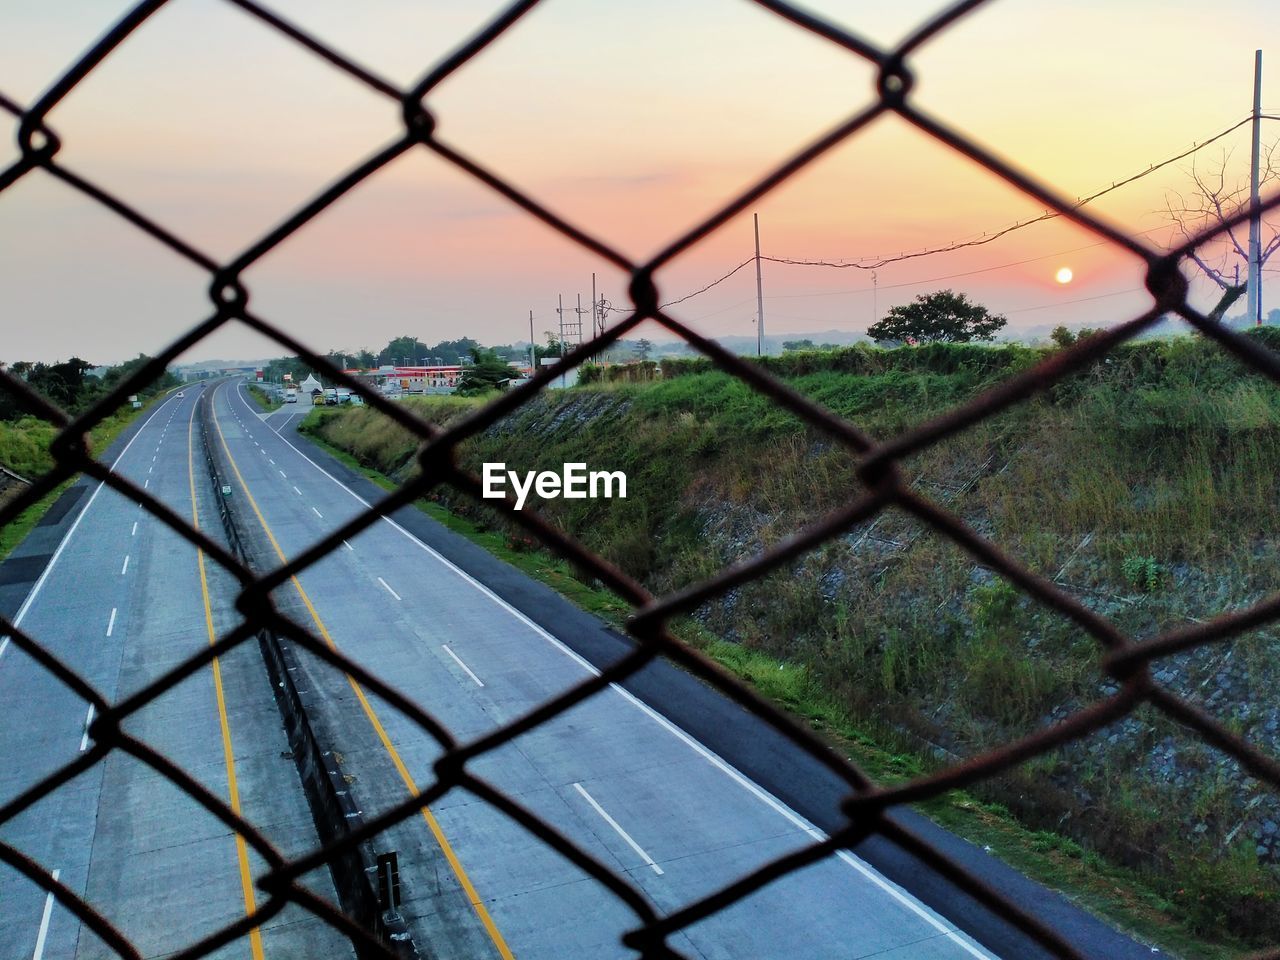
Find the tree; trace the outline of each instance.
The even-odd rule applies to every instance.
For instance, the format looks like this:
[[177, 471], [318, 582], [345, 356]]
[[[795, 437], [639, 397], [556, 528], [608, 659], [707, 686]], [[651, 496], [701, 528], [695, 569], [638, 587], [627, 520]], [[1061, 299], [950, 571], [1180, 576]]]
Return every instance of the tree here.
[[931, 294], [921, 295], [908, 305], [891, 307], [886, 316], [869, 327], [866, 333], [878, 343], [893, 341], [948, 342], [990, 341], [1008, 323], [1005, 317], [990, 313], [985, 307], [971, 302], [962, 294], [957, 294], [950, 290], [944, 290]]
[[[1228, 173], [1232, 152], [1224, 150], [1206, 170], [1197, 168], [1194, 156], [1188, 173], [1190, 184], [1186, 193], [1170, 192], [1165, 195], [1166, 215], [1174, 227], [1176, 239], [1187, 240], [1247, 210], [1250, 199], [1249, 177]], [[1221, 320], [1228, 308], [1247, 292], [1248, 256], [1248, 225], [1246, 221], [1227, 230], [1220, 236], [1192, 250], [1188, 255], [1199, 271], [1219, 288], [1222, 296], [1207, 316], [1214, 320]], [[1280, 215], [1273, 209], [1260, 223], [1260, 260], [1263, 267], [1280, 246]], [[1268, 185], [1280, 181], [1279, 139], [1264, 148], [1259, 159], [1259, 192], [1265, 195]]]
[[1051, 331], [1050, 338], [1054, 344], [1062, 348], [1068, 348], [1100, 331], [1088, 327], [1082, 328], [1078, 331], [1072, 331], [1064, 325], [1059, 325]]
[[420, 360], [428, 355], [428, 351], [425, 345], [417, 338], [406, 336], [401, 336], [391, 340], [379, 355], [379, 363], [390, 365], [404, 365], [408, 366], [417, 365]]
[[264, 378], [267, 382], [276, 383], [283, 383], [285, 374], [290, 376], [292, 383], [296, 385], [305, 380], [308, 375], [314, 372], [308, 363], [301, 358], [301, 357], [280, 357], [268, 361], [264, 367]]
[[346, 369], [356, 358], [350, 351], [343, 350], [339, 351], [330, 351], [324, 355], [325, 359], [336, 368], [340, 370]]
[[647, 361], [652, 350], [653, 344], [647, 339], [642, 338], [636, 342], [636, 354], [641, 361]]
[[464, 357], [470, 357], [475, 349], [482, 349], [482, 345], [477, 341], [468, 337], [464, 337], [457, 340], [442, 341], [429, 349], [428, 356], [441, 358], [447, 365], [460, 364]]
[[94, 366], [76, 356], [67, 361], [53, 364], [36, 363], [25, 378], [31, 387], [55, 403], [65, 408], [72, 407], [80, 397], [84, 386], [84, 377]]
[[815, 344], [811, 339], [803, 339], [792, 341], [784, 341], [782, 345], [784, 352], [807, 351], [818, 349]]
[[536, 357], [539, 362], [545, 358], [553, 358], [558, 359], [562, 353], [562, 345], [552, 331], [543, 331], [548, 344], [544, 347], [535, 345], [535, 353]]
[[472, 364], [467, 367], [459, 381], [456, 393], [465, 396], [481, 394], [494, 390], [505, 390], [509, 381], [514, 375], [514, 370], [492, 349], [473, 348], [471, 352]]

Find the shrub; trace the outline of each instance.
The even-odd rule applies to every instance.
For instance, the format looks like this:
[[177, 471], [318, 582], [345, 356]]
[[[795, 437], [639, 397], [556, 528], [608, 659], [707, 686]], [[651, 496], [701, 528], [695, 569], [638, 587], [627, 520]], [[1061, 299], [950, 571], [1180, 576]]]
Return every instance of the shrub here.
[[1124, 558], [1121, 570], [1123, 578], [1133, 587], [1144, 592], [1152, 592], [1158, 588], [1163, 576], [1162, 566], [1152, 557], [1131, 555]]

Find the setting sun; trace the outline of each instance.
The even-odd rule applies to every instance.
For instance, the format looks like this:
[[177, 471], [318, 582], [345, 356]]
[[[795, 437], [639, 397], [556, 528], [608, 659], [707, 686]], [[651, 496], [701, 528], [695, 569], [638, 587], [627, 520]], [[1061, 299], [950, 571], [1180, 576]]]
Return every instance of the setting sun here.
[[1056, 281], [1060, 284], [1067, 284], [1071, 282], [1073, 278], [1073, 271], [1068, 267], [1063, 266], [1057, 271], [1055, 277]]

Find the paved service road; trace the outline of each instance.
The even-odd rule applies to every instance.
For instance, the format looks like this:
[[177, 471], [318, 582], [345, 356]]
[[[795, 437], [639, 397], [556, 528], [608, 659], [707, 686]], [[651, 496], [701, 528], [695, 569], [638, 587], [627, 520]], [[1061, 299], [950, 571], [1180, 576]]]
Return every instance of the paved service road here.
[[[660, 910], [668, 913], [821, 834], [798, 815], [623, 690], [612, 688], [474, 764], [475, 770], [637, 884]], [[382, 520], [301, 574], [299, 587], [279, 590], [281, 606], [434, 714], [459, 738], [473, 739], [581, 681], [592, 669], [560, 642], [399, 527]], [[635, 920], [606, 890], [484, 803], [457, 790], [378, 840], [398, 848], [410, 926], [443, 957], [599, 958], [632, 955], [617, 939]], [[672, 944], [693, 958], [883, 958], [887, 960], [989, 957], [989, 953], [850, 854], [808, 867], [672, 938]], [[236, 495], [247, 526], [266, 525], [278, 556], [293, 557], [366, 505], [269, 426], [286, 416], [263, 417], [237, 384], [225, 384], [214, 392], [215, 435], [234, 462]], [[346, 710], [338, 749], [367, 815], [402, 799], [410, 784], [428, 785], [439, 749], [418, 727], [375, 698], [355, 698], [331, 669], [314, 668], [314, 681], [332, 691], [333, 710]]]
[[[0, 828], [0, 838], [37, 860], [96, 907], [147, 957], [167, 955], [246, 915], [256, 899], [252, 879], [264, 866], [223, 824], [149, 767], [118, 751]], [[16, 616], [21, 627], [114, 702], [133, 693], [239, 621], [230, 603], [235, 582], [183, 539], [130, 500], [107, 488], [97, 488]], [[287, 856], [316, 846], [315, 835], [258, 651], [252, 643], [202, 669], [127, 720], [124, 728], [180, 765], [215, 795], [242, 809]], [[0, 806], [89, 747], [89, 708], [14, 644], [0, 641]], [[193, 517], [193, 496], [204, 528], [220, 536], [203, 458], [192, 445], [191, 424], [200, 385], [158, 403], [124, 449], [114, 467], [186, 518]], [[0, 959], [104, 958], [115, 954], [39, 888], [5, 866], [0, 866]], [[256, 932], [211, 954], [220, 958], [351, 957], [350, 944], [308, 913], [291, 906]], [[334, 900], [330, 879], [324, 874], [308, 878], [317, 893]]]

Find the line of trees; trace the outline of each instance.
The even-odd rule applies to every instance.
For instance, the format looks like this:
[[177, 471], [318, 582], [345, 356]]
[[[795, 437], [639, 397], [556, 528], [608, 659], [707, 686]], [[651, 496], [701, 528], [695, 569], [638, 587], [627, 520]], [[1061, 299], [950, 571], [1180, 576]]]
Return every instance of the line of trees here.
[[[78, 357], [55, 363], [19, 361], [7, 364], [0, 360], [0, 368], [21, 379], [35, 391], [69, 413], [77, 414], [90, 406], [151, 360], [146, 354], [139, 354], [136, 358], [108, 368], [99, 376], [90, 375], [96, 366]], [[20, 397], [0, 388], [0, 421], [14, 421], [37, 412], [28, 407]], [[167, 370], [161, 377], [136, 392], [142, 398], [178, 385], [181, 381]]]
[[[338, 369], [370, 370], [384, 365], [397, 366], [434, 365], [438, 361], [445, 365], [461, 365], [473, 363], [476, 351], [494, 354], [504, 362], [514, 360], [528, 360], [528, 348], [505, 345], [487, 348], [474, 339], [466, 337], [429, 344], [415, 337], [402, 336], [391, 339], [381, 350], [332, 350], [322, 356]], [[284, 374], [289, 374], [294, 382], [299, 382], [312, 373], [323, 380], [324, 372], [315, 370], [303, 357], [275, 358], [264, 365], [265, 380], [282, 383]], [[560, 344], [549, 333], [547, 346], [536, 346], [537, 356], [559, 356]]]

